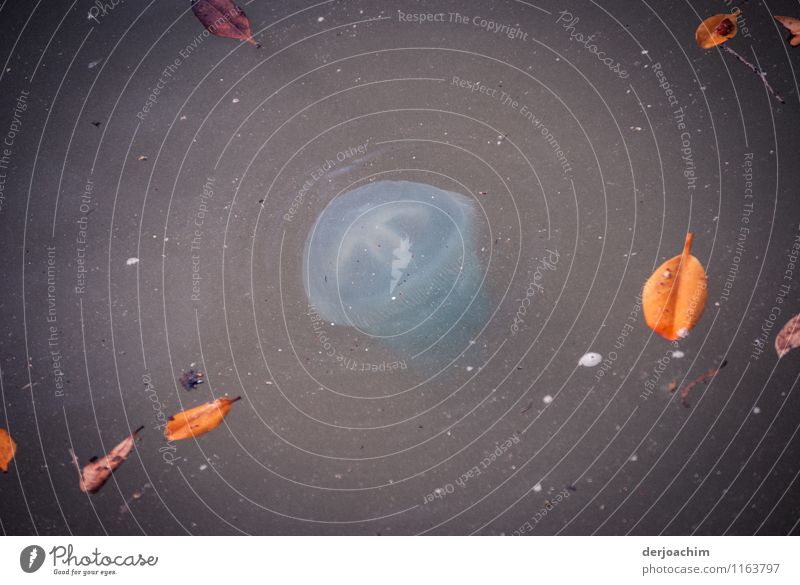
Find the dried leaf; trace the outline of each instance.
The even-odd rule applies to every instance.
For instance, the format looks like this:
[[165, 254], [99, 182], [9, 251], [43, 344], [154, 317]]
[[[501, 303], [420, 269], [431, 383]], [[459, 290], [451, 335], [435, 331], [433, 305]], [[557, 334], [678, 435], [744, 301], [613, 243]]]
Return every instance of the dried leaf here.
[[727, 360], [724, 360], [718, 368], [712, 368], [687, 385], [679, 394], [682, 405], [687, 408], [689, 407], [688, 396], [692, 389], [699, 384], [707, 382], [717, 376], [720, 372], [727, 364]]
[[789, 320], [784, 326], [778, 334], [775, 341], [775, 348], [779, 358], [781, 358], [792, 349], [800, 347], [800, 313]]
[[789, 42], [791, 46], [796, 46], [800, 45], [800, 19], [786, 16], [776, 16], [773, 18], [791, 32]]
[[4, 473], [8, 471], [9, 464], [14, 457], [16, 452], [16, 443], [11, 437], [6, 429], [0, 427], [0, 468]]
[[220, 398], [179, 413], [170, 418], [165, 430], [165, 438], [170, 441], [198, 437], [218, 427], [221, 423], [231, 408], [233, 403], [241, 399], [241, 396], [232, 399]]
[[98, 491], [127, 457], [133, 448], [136, 436], [145, 426], [141, 426], [117, 445], [106, 455], [100, 458], [94, 457], [81, 469], [76, 455], [70, 448], [69, 452], [80, 476], [80, 488], [83, 493], [94, 493]]
[[707, 279], [703, 266], [691, 253], [692, 233], [687, 233], [683, 254], [674, 257], [662, 264], [645, 283], [643, 291], [643, 311], [647, 325], [662, 337], [671, 340], [682, 339], [697, 324], [703, 312], [707, 296]]
[[696, 30], [696, 40], [698, 45], [704, 49], [710, 49], [731, 39], [737, 34], [737, 20], [739, 13], [738, 9], [731, 14], [718, 14], [704, 20]]
[[232, 38], [245, 41], [257, 47], [261, 46], [252, 38], [249, 20], [243, 10], [231, 0], [192, 0], [192, 10], [197, 18], [210, 33], [222, 37]]

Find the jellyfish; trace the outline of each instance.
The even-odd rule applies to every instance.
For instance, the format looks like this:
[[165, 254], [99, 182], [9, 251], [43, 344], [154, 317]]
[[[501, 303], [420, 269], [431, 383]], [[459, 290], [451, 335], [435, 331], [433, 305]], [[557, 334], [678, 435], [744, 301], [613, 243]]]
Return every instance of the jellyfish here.
[[303, 258], [303, 279], [309, 306], [324, 320], [354, 328], [362, 334], [380, 340], [400, 352], [410, 352], [412, 358], [438, 345], [461, 349], [484, 321], [487, 311], [487, 301], [483, 286], [484, 269], [475, 250], [479, 235], [478, 211], [475, 202], [463, 195], [418, 182], [400, 181], [378, 181], [338, 195], [329, 203], [316, 220], [306, 240]]

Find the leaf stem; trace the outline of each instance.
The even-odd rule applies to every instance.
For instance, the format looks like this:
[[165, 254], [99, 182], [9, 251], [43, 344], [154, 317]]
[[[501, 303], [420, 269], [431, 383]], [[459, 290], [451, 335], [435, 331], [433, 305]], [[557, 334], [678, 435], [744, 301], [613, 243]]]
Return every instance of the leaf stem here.
[[767, 89], [780, 103], [785, 104], [785, 100], [775, 91], [766, 78], [767, 74], [758, 68], [736, 52], [727, 45], [723, 45], [723, 49], [735, 57], [759, 76]]

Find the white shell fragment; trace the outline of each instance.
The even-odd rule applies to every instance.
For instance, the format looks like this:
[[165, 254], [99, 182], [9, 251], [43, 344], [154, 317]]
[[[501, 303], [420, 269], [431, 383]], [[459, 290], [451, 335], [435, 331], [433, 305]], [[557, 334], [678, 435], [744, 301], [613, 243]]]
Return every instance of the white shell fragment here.
[[602, 359], [601, 354], [594, 352], [588, 352], [579, 359], [578, 365], [585, 367], [594, 367], [601, 363]]

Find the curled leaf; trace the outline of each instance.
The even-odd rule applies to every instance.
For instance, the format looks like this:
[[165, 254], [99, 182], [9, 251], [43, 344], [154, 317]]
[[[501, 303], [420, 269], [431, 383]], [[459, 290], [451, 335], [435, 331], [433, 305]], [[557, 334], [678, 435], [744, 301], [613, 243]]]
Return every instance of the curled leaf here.
[[718, 14], [704, 20], [697, 29], [695, 35], [697, 44], [704, 49], [710, 49], [731, 39], [737, 34], [737, 19], [740, 13], [737, 8], [735, 11], [729, 14]]
[[87, 493], [94, 493], [98, 491], [127, 457], [133, 448], [136, 436], [145, 426], [141, 426], [117, 445], [106, 455], [100, 458], [94, 457], [81, 469], [77, 457], [71, 448], [70, 454], [79, 474], [81, 491]]
[[781, 358], [792, 349], [800, 347], [800, 313], [789, 320], [784, 326], [778, 334], [775, 341], [775, 348], [779, 359]]
[[792, 46], [796, 46], [800, 45], [800, 19], [786, 16], [774, 16], [775, 20], [777, 21], [790, 31], [791, 35], [788, 43]]
[[703, 266], [691, 253], [692, 233], [687, 233], [683, 253], [664, 262], [644, 284], [642, 301], [644, 317], [648, 326], [664, 338], [671, 340], [682, 339], [697, 324], [703, 312], [707, 296], [707, 278]]
[[699, 384], [704, 384], [718, 375], [722, 369], [727, 365], [727, 360], [724, 360], [718, 368], [712, 368], [691, 382], [680, 391], [680, 400], [682, 405], [687, 408], [689, 407], [688, 396], [692, 389]]
[[232, 407], [233, 403], [241, 399], [241, 397], [230, 399], [223, 397], [179, 413], [170, 418], [165, 430], [165, 438], [170, 441], [198, 437], [218, 427]]
[[16, 452], [16, 444], [6, 429], [0, 427], [0, 468], [4, 473], [8, 471], [9, 464], [14, 457]]
[[192, 0], [192, 11], [204, 27], [211, 33], [217, 36], [237, 39], [245, 41], [257, 47], [261, 46], [252, 38], [249, 20], [243, 10], [231, 0]]

